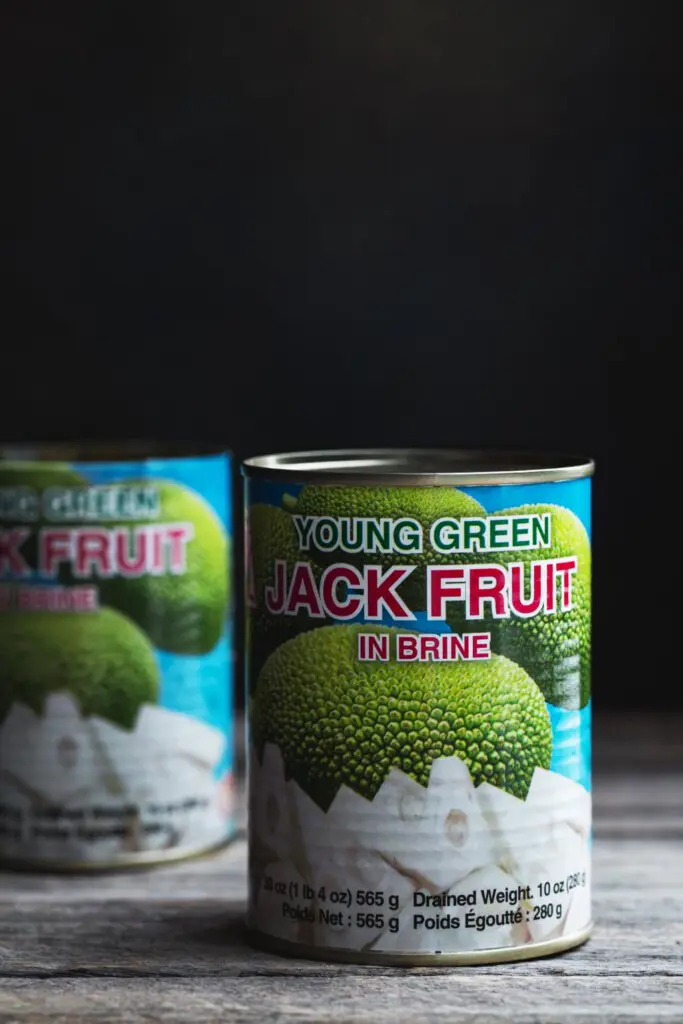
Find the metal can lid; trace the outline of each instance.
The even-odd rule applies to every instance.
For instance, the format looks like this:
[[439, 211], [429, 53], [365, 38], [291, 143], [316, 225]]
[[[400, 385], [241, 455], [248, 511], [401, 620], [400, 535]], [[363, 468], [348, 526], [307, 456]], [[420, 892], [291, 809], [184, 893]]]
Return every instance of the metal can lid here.
[[557, 453], [509, 450], [426, 449], [351, 449], [347, 450], [315, 450], [257, 456], [244, 460], [243, 471], [247, 477], [298, 479], [309, 478], [321, 483], [387, 486], [448, 486], [455, 485], [484, 486], [566, 481], [591, 476], [595, 468], [593, 459]]

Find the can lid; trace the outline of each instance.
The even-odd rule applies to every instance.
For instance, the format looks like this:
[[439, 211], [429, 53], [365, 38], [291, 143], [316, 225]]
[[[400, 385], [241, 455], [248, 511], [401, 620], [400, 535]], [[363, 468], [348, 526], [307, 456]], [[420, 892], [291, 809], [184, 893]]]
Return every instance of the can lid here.
[[312, 478], [321, 483], [341, 484], [346, 483], [403, 486], [500, 485], [565, 481], [591, 476], [594, 471], [594, 461], [589, 458], [553, 453], [510, 450], [425, 449], [348, 449], [350, 450], [306, 451], [259, 456], [246, 459], [242, 469], [247, 477], [284, 478]]

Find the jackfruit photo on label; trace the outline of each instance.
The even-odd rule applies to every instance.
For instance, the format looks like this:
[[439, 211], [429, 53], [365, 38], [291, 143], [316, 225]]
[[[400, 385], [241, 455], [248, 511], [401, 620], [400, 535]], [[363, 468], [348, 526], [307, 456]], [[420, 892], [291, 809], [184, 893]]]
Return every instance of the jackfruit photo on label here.
[[142, 703], [156, 703], [159, 693], [159, 671], [155, 653], [147, 637], [133, 621], [114, 609], [104, 608], [94, 613], [6, 612], [0, 613], [0, 723], [15, 703], [21, 703], [41, 714], [46, 700], [53, 691], [65, 691], [72, 695], [83, 714], [95, 714], [127, 729], [132, 728]]
[[[542, 550], [542, 557], [549, 559], [577, 556], [578, 568], [573, 580], [573, 606], [571, 610], [520, 618], [514, 615], [496, 622], [492, 637], [493, 649], [518, 663], [533, 677], [549, 703], [569, 709], [581, 709], [589, 702], [591, 691], [591, 549], [587, 532], [581, 521], [571, 510], [559, 506], [538, 504], [506, 509], [500, 515], [546, 513], [551, 515], [551, 546]], [[499, 559], [502, 564], [513, 562], [528, 563], [539, 556], [539, 551], [531, 549], [500, 552]]]
[[550, 767], [552, 739], [550, 720], [541, 690], [522, 668], [500, 655], [483, 662], [362, 662], [357, 660], [357, 636], [360, 631], [395, 633], [399, 631], [376, 626], [323, 626], [284, 643], [267, 660], [258, 679], [253, 706], [252, 735], [259, 748], [269, 742], [279, 746], [288, 773], [323, 809], [329, 806], [341, 784], [372, 799], [393, 768], [399, 768], [422, 785], [426, 786], [434, 759], [456, 753], [467, 764], [475, 784], [488, 781], [522, 798], [527, 794], [535, 767]]
[[300, 561], [308, 561], [312, 568], [315, 580], [319, 579], [322, 571], [316, 563], [299, 551], [297, 535], [291, 515], [282, 509], [264, 504], [253, 504], [248, 513], [250, 564], [248, 568], [250, 593], [247, 602], [249, 674], [251, 680], [255, 681], [268, 655], [282, 643], [301, 632], [314, 628], [318, 623], [302, 611], [295, 616], [272, 616], [267, 610], [265, 593], [266, 587], [274, 583], [274, 568], [276, 560], [285, 560], [290, 566]]
[[[50, 523], [43, 507], [44, 496], [51, 488], [82, 488], [87, 484], [83, 475], [67, 463], [59, 462], [28, 462], [0, 461], [0, 493], [14, 496], [14, 514], [9, 510], [0, 517], [0, 527], [27, 527], [29, 534], [20, 547], [20, 557], [33, 572], [38, 569], [38, 539], [40, 530]], [[59, 575], [62, 583], [72, 582], [72, 577], [67, 566], [61, 566]], [[2, 504], [10, 504], [6, 496]]]
[[[97, 580], [102, 603], [118, 609], [134, 620], [148, 635], [155, 646], [162, 650], [185, 655], [199, 655], [208, 653], [216, 646], [225, 628], [230, 596], [229, 588], [230, 572], [229, 568], [230, 546], [226, 531], [211, 506], [198, 494], [176, 482], [153, 479], [152, 483], [158, 489], [162, 514], [151, 522], [191, 524], [192, 537], [187, 546], [187, 562], [185, 571], [179, 574], [154, 575], [147, 573], [136, 578], [118, 576]], [[110, 527], [123, 526], [132, 527], [149, 525], [150, 519], [138, 522], [110, 523]], [[149, 481], [130, 479], [121, 482], [127, 486], [135, 486]]]

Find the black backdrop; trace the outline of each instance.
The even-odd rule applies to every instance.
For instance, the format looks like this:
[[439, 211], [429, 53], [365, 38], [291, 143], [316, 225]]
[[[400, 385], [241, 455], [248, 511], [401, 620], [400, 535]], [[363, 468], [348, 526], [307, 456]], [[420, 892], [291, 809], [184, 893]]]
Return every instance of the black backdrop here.
[[649, 707], [683, 702], [677, 674], [666, 669], [676, 624], [661, 521], [678, 474], [672, 435], [678, 389], [671, 351], [680, 332], [678, 235], [680, 170], [675, 154], [679, 83], [672, 4], [456, 2], [452, 0], [378, 0], [326, 4], [315, 2], [56, 4], [26, 0], [1, 16], [7, 264], [1, 363], [0, 438], [177, 437], [225, 442], [240, 456], [267, 450], [348, 445], [524, 445], [558, 447], [595, 455], [596, 702]]

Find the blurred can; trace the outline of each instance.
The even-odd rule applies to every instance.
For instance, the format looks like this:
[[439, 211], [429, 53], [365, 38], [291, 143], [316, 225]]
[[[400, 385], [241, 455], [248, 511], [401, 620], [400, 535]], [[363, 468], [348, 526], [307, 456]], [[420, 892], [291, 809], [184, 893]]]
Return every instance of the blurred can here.
[[233, 767], [232, 499], [230, 454], [221, 449], [199, 451], [183, 445], [170, 449], [136, 443], [119, 445], [69, 445], [6, 446], [0, 450], [0, 861], [14, 866], [53, 870], [101, 869], [166, 862], [207, 851], [225, 843], [235, 833]]

